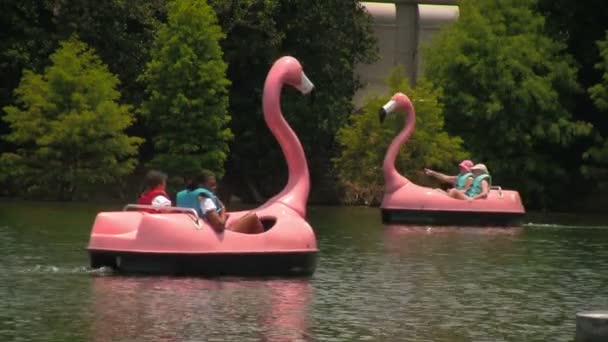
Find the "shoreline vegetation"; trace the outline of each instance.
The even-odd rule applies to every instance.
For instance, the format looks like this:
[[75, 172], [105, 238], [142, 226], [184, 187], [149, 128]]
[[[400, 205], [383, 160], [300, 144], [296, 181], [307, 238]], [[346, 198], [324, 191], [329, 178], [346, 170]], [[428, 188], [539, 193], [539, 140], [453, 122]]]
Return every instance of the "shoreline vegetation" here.
[[400, 65], [385, 77], [388, 92], [369, 96], [362, 108], [354, 108], [352, 97], [364, 85], [356, 72], [357, 66], [380, 59], [372, 19], [359, 0], [159, 0], [110, 0], [99, 3], [73, 1], [53, 2], [7, 0], [0, 23], [6, 29], [0, 42], [0, 188], [0, 196], [43, 200], [90, 201], [99, 198], [134, 200], [146, 170], [153, 168], [169, 173], [169, 190], [180, 190], [185, 176], [203, 167], [213, 170], [222, 180], [219, 196], [240, 198], [243, 203], [258, 203], [280, 191], [287, 178], [281, 150], [264, 122], [261, 103], [264, 81], [270, 65], [283, 54], [297, 56], [319, 90], [313, 104], [287, 90], [282, 98], [283, 112], [301, 141], [308, 159], [312, 185], [309, 204], [376, 205], [383, 195], [382, 161], [391, 140], [404, 123], [400, 115], [378, 126], [375, 111], [396, 90], [408, 93], [415, 106], [418, 120], [411, 140], [400, 151], [396, 167], [418, 185], [439, 186], [417, 171], [427, 167], [451, 174], [460, 160], [469, 159], [487, 164], [496, 184], [519, 191], [528, 211], [602, 211], [608, 204], [608, 74], [608, 11], [601, 11], [603, 3], [586, 4], [563, 0], [461, 0], [459, 20], [443, 28], [424, 49], [424, 68], [413, 86]]

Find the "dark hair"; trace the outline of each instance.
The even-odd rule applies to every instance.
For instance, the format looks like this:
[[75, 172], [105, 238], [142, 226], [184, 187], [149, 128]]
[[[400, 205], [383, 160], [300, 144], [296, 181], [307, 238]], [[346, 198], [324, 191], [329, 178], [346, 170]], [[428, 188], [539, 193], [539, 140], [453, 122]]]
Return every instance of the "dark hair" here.
[[146, 175], [144, 184], [146, 189], [152, 189], [163, 183], [167, 181], [167, 175], [164, 173], [160, 171], [154, 170], [150, 170]]
[[196, 189], [202, 186], [211, 178], [215, 178], [215, 173], [207, 169], [202, 169], [196, 176], [188, 178], [186, 188], [191, 191]]

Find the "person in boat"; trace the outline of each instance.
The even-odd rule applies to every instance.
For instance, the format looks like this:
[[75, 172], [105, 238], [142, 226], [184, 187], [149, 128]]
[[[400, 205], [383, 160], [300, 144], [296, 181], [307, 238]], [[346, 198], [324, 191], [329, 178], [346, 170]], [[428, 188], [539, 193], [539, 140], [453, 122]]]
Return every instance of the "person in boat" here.
[[473, 175], [471, 172], [471, 167], [475, 164], [470, 160], [464, 160], [459, 163], [459, 174], [455, 175], [446, 175], [435, 171], [430, 169], [424, 169], [425, 174], [429, 176], [433, 177], [445, 183], [450, 183], [453, 187], [447, 191], [458, 191], [463, 192], [467, 191], [473, 182]]
[[474, 200], [487, 198], [490, 190], [491, 184], [491, 177], [486, 166], [483, 164], [477, 164], [470, 168], [473, 175], [473, 182], [469, 188], [469, 189], [464, 192], [458, 191], [450, 191], [449, 194], [452, 197], [459, 199]]
[[161, 171], [151, 170], [146, 174], [145, 181], [145, 190], [140, 195], [136, 204], [144, 205], [148, 205], [160, 207], [170, 207], [172, 203], [166, 191], [166, 187], [167, 175]]
[[261, 222], [255, 213], [250, 213], [242, 217], [234, 224], [229, 227], [225, 227], [229, 216], [226, 211], [225, 207], [216, 194], [217, 184], [216, 178], [214, 173], [208, 170], [202, 170], [199, 175], [188, 182], [186, 189], [177, 193], [176, 204], [179, 207], [191, 208], [196, 210], [200, 216], [208, 222], [216, 231], [220, 232], [226, 229], [238, 232], [251, 234], [262, 233], [264, 230]]

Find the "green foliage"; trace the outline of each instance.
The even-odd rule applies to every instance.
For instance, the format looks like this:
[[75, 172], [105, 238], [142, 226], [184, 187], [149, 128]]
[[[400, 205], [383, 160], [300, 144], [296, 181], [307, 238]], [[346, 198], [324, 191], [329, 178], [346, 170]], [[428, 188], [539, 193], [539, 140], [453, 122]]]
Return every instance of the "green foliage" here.
[[[557, 39], [566, 43], [567, 52], [573, 56], [580, 68], [578, 72], [578, 80], [585, 89], [601, 81], [601, 75], [594, 66], [601, 57], [596, 43], [605, 37], [606, 23], [608, 19], [608, 13], [605, 9], [606, 4], [605, 0], [590, 0], [582, 1], [560, 0], [538, 0], [538, 6], [540, 10], [546, 17], [546, 25], [550, 33]], [[597, 123], [608, 129], [608, 120], [599, 120], [593, 117], [595, 113], [588, 113], [593, 110], [585, 93], [577, 93], [576, 106], [577, 110], [573, 114], [594, 123], [595, 127]]]
[[[347, 123], [349, 113], [353, 112], [352, 96], [361, 86], [354, 69], [358, 63], [371, 62], [377, 58], [377, 49], [372, 26], [372, 18], [364, 9], [359, 1], [331, 0], [300, 1], [296, 0], [282, 0], [277, 16], [277, 23], [285, 33], [285, 40], [282, 49], [287, 53], [298, 57], [302, 62], [306, 72], [318, 90], [312, 107], [303, 99], [293, 102], [293, 96], [301, 97], [294, 92], [287, 93], [283, 105], [284, 112], [298, 133], [306, 151], [311, 171], [311, 180], [321, 188], [327, 188], [335, 184], [331, 161], [338, 148], [336, 132]], [[327, 192], [320, 195], [324, 198], [333, 194]]]
[[[98, 1], [80, 0], [58, 1], [22, 0], [5, 0], [0, 3], [0, 50], [0, 98], [0, 107], [13, 102], [11, 94], [18, 84], [24, 69], [41, 72], [47, 64], [49, 55], [59, 47], [59, 42], [64, 40], [75, 34], [84, 42], [93, 47], [112, 73], [116, 74], [121, 81], [118, 86], [124, 100], [130, 104], [138, 106], [142, 92], [142, 86], [136, 82], [136, 78], [143, 71], [159, 20], [163, 18], [165, 10], [165, 0], [110, 0]], [[0, 122], [0, 135], [4, 127]]]
[[139, 105], [143, 91], [142, 85], [137, 82], [137, 78], [144, 70], [146, 62], [149, 58], [149, 51], [160, 22], [165, 20], [166, 0], [107, 0], [101, 1], [79, 0], [56, 2], [53, 12], [53, 22], [57, 30], [56, 39], [64, 39], [75, 33], [85, 42], [96, 49], [102, 60], [107, 63], [111, 72], [117, 75], [121, 81], [120, 90], [128, 104]]
[[589, 89], [589, 93], [595, 104], [600, 110], [604, 111], [608, 111], [608, 31], [606, 31], [606, 39], [597, 42], [600, 52], [600, 61], [596, 65], [596, 69], [602, 72], [601, 82], [595, 85]]
[[[227, 75], [231, 82], [229, 108], [232, 118], [230, 126], [236, 137], [232, 142], [230, 148], [231, 152], [227, 161], [224, 181], [231, 183], [237, 189], [238, 195], [249, 201], [255, 200], [250, 193], [242, 190], [248, 189], [247, 183], [257, 179], [263, 183], [268, 181], [267, 175], [261, 170], [269, 170], [260, 165], [269, 161], [282, 159], [281, 152], [267, 127], [262, 114], [262, 96], [264, 81], [271, 65], [280, 55], [279, 50], [284, 38], [284, 33], [280, 32], [275, 21], [275, 15], [277, 8], [277, 0], [244, 0], [238, 1], [210, 0], [209, 3], [214, 7], [226, 38], [221, 42], [228, 66]], [[281, 183], [275, 180], [271, 183]]]
[[351, 114], [351, 123], [340, 129], [337, 139], [342, 148], [341, 153], [334, 161], [339, 179], [346, 192], [345, 201], [351, 204], [363, 203], [368, 204], [378, 203], [382, 198], [384, 182], [382, 167], [385, 154], [391, 141], [404, 128], [404, 113], [389, 116], [382, 125], [378, 120], [378, 111], [395, 92], [404, 92], [413, 102], [416, 113], [416, 128], [414, 133], [406, 144], [401, 148], [396, 163], [397, 168], [413, 180], [418, 180], [419, 175], [413, 172], [428, 166], [446, 170], [454, 169], [457, 162], [468, 157], [468, 153], [464, 151], [461, 138], [452, 136], [444, 131], [443, 107], [439, 100], [439, 93], [433, 90], [429, 82], [420, 79], [415, 88], [410, 87], [403, 68], [399, 66], [392, 71], [387, 81], [390, 91], [386, 96], [374, 96], [367, 101], [360, 114]]
[[79, 194], [85, 194], [89, 186], [112, 182], [132, 171], [137, 161], [133, 158], [142, 139], [125, 135], [123, 131], [133, 123], [133, 117], [130, 107], [117, 103], [120, 93], [116, 90], [119, 80], [107, 70], [91, 48], [74, 38], [62, 43], [60, 48], [50, 56], [52, 64], [42, 75], [26, 70], [15, 93], [18, 105], [4, 107], [6, 114], [3, 119], [11, 127], [11, 132], [5, 139], [19, 147], [15, 153], [2, 153], [0, 165], [11, 167], [4, 170], [4, 177], [18, 183], [22, 192], [35, 193], [37, 197], [47, 196], [62, 199], [70, 199]]
[[48, 61], [48, 56], [57, 46], [57, 42], [51, 38], [52, 32], [49, 28], [52, 24], [52, 7], [47, 1], [29, 0], [5, 0], [0, 3], [0, 27], [0, 66], [0, 107], [11, 102], [11, 93], [18, 85], [23, 69], [38, 70]]
[[[583, 172], [587, 175], [599, 181], [605, 187], [608, 183], [608, 139], [602, 137], [598, 134], [596, 138], [597, 143], [588, 150], [585, 154], [585, 158], [589, 163], [583, 167]], [[597, 70], [601, 71], [601, 81], [588, 89], [590, 96], [597, 108], [605, 114], [608, 110], [608, 31], [606, 31], [606, 39], [597, 42], [599, 49], [600, 60], [596, 65]]]
[[[233, 141], [227, 173], [235, 178], [235, 184], [253, 184], [266, 196], [272, 195], [283, 185], [286, 178], [286, 167], [276, 160], [284, 160], [281, 150], [263, 120], [261, 100], [264, 80], [271, 65], [279, 56], [293, 55], [303, 64], [304, 70], [318, 90], [312, 107], [308, 99], [287, 86], [282, 95], [282, 108], [287, 120], [298, 134], [306, 152], [313, 182], [320, 185], [312, 189], [329, 189], [333, 183], [331, 176], [331, 158], [336, 149], [335, 134], [346, 121], [348, 113], [352, 111], [351, 98], [360, 85], [354, 71], [356, 63], [374, 60], [376, 51], [371, 18], [364, 10], [359, 1], [349, 0], [273, 0], [222, 1], [214, 0], [214, 4], [227, 38], [224, 43], [232, 86], [230, 93], [231, 111], [233, 118], [231, 126], [238, 138]], [[238, 193], [242, 197], [248, 198], [247, 193]], [[239, 189], [249, 189], [245, 185]]]
[[18, 82], [23, 68], [34, 70], [42, 69], [47, 63], [49, 54], [58, 47], [59, 43], [76, 33], [81, 40], [92, 46], [107, 64], [111, 72], [118, 74], [121, 80], [120, 88], [130, 100], [139, 97], [140, 87], [136, 82], [136, 77], [142, 72], [156, 28], [165, 11], [165, 0], [113, 0], [99, 1], [77, 0], [65, 1], [5, 0], [0, 7], [2, 13], [0, 20], [4, 29], [0, 32], [0, 70], [4, 76], [1, 84], [9, 86]]
[[147, 85], [146, 89], [147, 99], [143, 105], [143, 113], [147, 124], [153, 135], [155, 155], [149, 165], [169, 172], [173, 176], [196, 172], [204, 168], [212, 169], [221, 175], [224, 170], [224, 163], [227, 157], [228, 142], [232, 135], [227, 125], [230, 119], [227, 109], [228, 105], [227, 89], [230, 83], [226, 77], [227, 64], [222, 60], [222, 51], [218, 42], [224, 37], [213, 10], [205, 1], [195, 0], [174, 0], [168, 4], [168, 23], [160, 28], [153, 48], [151, 52], [152, 58], [141, 78]]
[[572, 120], [568, 107], [571, 95], [580, 91], [576, 79], [576, 70], [570, 58], [563, 53], [564, 46], [544, 34], [544, 18], [533, 10], [534, 0], [465, 0], [460, 3], [460, 16], [458, 21], [438, 35], [426, 53], [425, 73], [436, 86], [443, 88], [442, 99], [446, 107], [446, 125], [449, 131], [462, 136], [477, 160], [487, 163], [499, 183], [517, 188], [523, 192], [523, 198], [530, 204], [545, 207], [549, 198], [557, 199], [556, 193], [566, 194], [568, 188], [576, 179], [556, 156], [582, 136], [588, 136], [592, 125]]

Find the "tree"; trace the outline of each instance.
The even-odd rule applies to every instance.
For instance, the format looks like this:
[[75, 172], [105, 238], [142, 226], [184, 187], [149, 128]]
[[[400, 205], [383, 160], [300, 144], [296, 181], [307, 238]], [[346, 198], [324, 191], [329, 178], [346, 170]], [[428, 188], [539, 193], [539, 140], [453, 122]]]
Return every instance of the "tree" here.
[[[32, 0], [9, 0], [0, 2], [0, 52], [0, 102], [1, 108], [14, 102], [12, 95], [22, 76], [22, 70], [27, 69], [37, 71], [41, 71], [48, 60], [49, 54], [57, 47], [56, 42], [51, 39], [51, 31], [47, 27], [50, 23], [51, 11], [47, 2]], [[10, 145], [7, 141], [0, 139], [0, 151], [14, 150], [14, 146]], [[4, 135], [9, 133], [8, 125], [0, 119], [0, 135]]]
[[[165, 12], [165, 0], [107, 0], [101, 1], [79, 0], [57, 1], [22, 0], [5, 0], [0, 3], [0, 76], [0, 108], [14, 101], [11, 95], [18, 84], [24, 69], [40, 72], [47, 66], [49, 55], [59, 47], [59, 43], [75, 34], [83, 41], [93, 48], [108, 67], [110, 71], [118, 76], [121, 82], [118, 86], [124, 102], [136, 106], [140, 105], [143, 86], [135, 81], [142, 72], [149, 57], [149, 48], [160, 20], [164, 20]], [[145, 134], [144, 128], [136, 124], [130, 131]], [[0, 134], [8, 133], [7, 127], [0, 121]], [[13, 146], [7, 146], [6, 150], [13, 150]]]
[[143, 87], [137, 81], [137, 77], [142, 73], [149, 58], [149, 51], [160, 23], [166, 20], [166, 0], [108, 0], [102, 1], [80, 0], [55, 1], [52, 18], [56, 33], [56, 39], [61, 40], [75, 33], [85, 42], [94, 48], [113, 73], [119, 76], [121, 83], [120, 90], [126, 102], [132, 105], [139, 105], [142, 99]]
[[[601, 81], [588, 89], [591, 98], [598, 109], [604, 113], [608, 112], [608, 31], [606, 31], [606, 39], [597, 42], [600, 52], [600, 62], [596, 63], [596, 69], [601, 71]], [[590, 162], [590, 165], [586, 165], [583, 170], [587, 174], [600, 181], [601, 185], [605, 186], [608, 185], [608, 139], [598, 134], [596, 138], [599, 143], [595, 146], [591, 147], [585, 154], [586, 159]]]
[[[608, 22], [608, 13], [605, 9], [605, 0], [588, 0], [583, 2], [566, 0], [539, 0], [539, 9], [546, 16], [548, 32], [557, 39], [565, 42], [568, 53], [573, 56], [579, 68], [576, 79], [585, 90], [602, 83], [602, 73], [598, 72], [598, 61], [602, 62], [606, 57], [601, 55], [601, 41], [605, 38], [606, 22]], [[599, 184], [600, 188], [608, 185], [608, 115], [605, 115], [606, 109], [601, 109], [597, 101], [590, 97], [590, 92], [581, 92], [574, 95], [574, 100], [572, 114], [575, 119], [583, 120], [593, 124], [593, 137], [584, 143], [574, 145], [569, 154], [578, 155], [583, 155], [583, 160], [575, 160], [574, 166], [582, 165], [583, 175], [587, 176], [579, 181], [578, 187], [582, 188], [595, 189], [596, 194], [591, 194], [590, 203], [598, 208], [603, 208], [601, 203], [593, 197], [601, 198], [603, 191], [595, 186]]]
[[448, 131], [463, 137], [467, 146], [479, 160], [486, 162], [495, 175], [494, 179], [505, 185], [519, 189], [528, 205], [539, 207], [553, 205], [567, 194], [572, 198], [577, 169], [568, 169], [564, 151], [578, 138], [590, 134], [591, 125], [573, 120], [569, 108], [573, 94], [580, 91], [576, 79], [576, 70], [570, 57], [563, 52], [564, 46], [544, 34], [544, 18], [534, 11], [535, 0], [465, 0], [460, 3], [460, 17], [458, 22], [439, 33], [426, 54], [425, 73], [432, 82], [443, 90], [442, 100], [446, 107], [446, 124]]
[[[226, 165], [226, 174], [220, 187], [224, 198], [229, 199], [233, 191], [247, 201], [263, 201], [256, 189], [269, 178], [261, 171], [269, 167], [263, 167], [263, 163], [282, 158], [281, 152], [267, 127], [262, 115], [262, 96], [264, 81], [271, 65], [280, 55], [279, 51], [285, 34], [278, 29], [275, 19], [278, 0], [241, 0], [237, 1], [209, 0], [216, 12], [226, 38], [221, 43], [228, 66], [227, 75], [231, 82], [229, 101], [229, 111], [232, 117], [230, 126], [236, 137], [231, 143], [229, 156]], [[273, 154], [272, 159], [266, 154]], [[276, 175], [276, 171], [270, 175]]]
[[291, 55], [299, 59], [308, 75], [315, 84], [317, 92], [313, 105], [294, 90], [286, 88], [282, 96], [283, 111], [287, 120], [297, 133], [305, 149], [312, 179], [315, 184], [311, 197], [325, 200], [334, 196], [334, 179], [330, 161], [336, 150], [335, 133], [346, 121], [348, 113], [352, 111], [352, 95], [361, 86], [353, 69], [358, 63], [372, 61], [376, 56], [376, 48], [372, 30], [372, 19], [359, 2], [354, 0], [268, 0], [222, 1], [213, 2], [227, 37], [224, 43], [232, 86], [230, 93], [231, 111], [233, 120], [231, 125], [237, 138], [232, 144], [227, 173], [237, 186], [238, 195], [247, 199], [253, 199], [248, 189], [255, 188], [264, 196], [272, 195], [283, 186], [286, 179], [286, 167], [275, 162], [283, 159], [282, 152], [263, 120], [261, 101], [264, 80], [272, 63], [282, 55]]
[[601, 78], [601, 82], [600, 82], [589, 89], [590, 95], [595, 104], [600, 110], [604, 111], [608, 111], [608, 31], [606, 31], [606, 38], [603, 40], [597, 42], [600, 52], [600, 56], [601, 60], [595, 65], [597, 70], [602, 71]]
[[314, 200], [337, 199], [334, 191], [326, 191], [335, 186], [336, 179], [331, 160], [336, 154], [338, 147], [336, 140], [336, 132], [347, 122], [348, 114], [354, 110], [352, 101], [353, 95], [362, 86], [354, 69], [360, 63], [369, 63], [377, 59], [377, 45], [373, 32], [373, 20], [360, 1], [330, 0], [302, 1], [296, 0], [282, 0], [277, 15], [277, 23], [286, 34], [282, 49], [284, 53], [296, 56], [303, 62], [303, 66], [318, 90], [312, 107], [305, 101], [289, 101], [296, 93], [291, 91], [284, 102], [284, 108], [296, 131], [300, 132], [300, 137], [306, 151], [311, 171], [311, 177], [319, 189], [325, 191], [311, 194]]
[[152, 132], [155, 155], [149, 165], [165, 170], [174, 175], [185, 175], [207, 168], [222, 174], [228, 150], [228, 142], [232, 135], [227, 125], [230, 119], [227, 111], [229, 82], [226, 76], [227, 65], [222, 59], [222, 52], [218, 41], [224, 37], [213, 10], [205, 1], [195, 0], [175, 0], [168, 3], [168, 23], [161, 26], [151, 52], [152, 58], [140, 80], [147, 84], [146, 91], [147, 98], [143, 104], [143, 114], [147, 124]]
[[381, 200], [384, 188], [382, 165], [388, 146], [404, 125], [404, 114], [391, 115], [384, 124], [379, 124], [377, 112], [395, 92], [404, 92], [413, 102], [416, 113], [416, 130], [407, 143], [401, 148], [397, 162], [397, 169], [409, 174], [410, 178], [416, 181], [420, 177], [412, 170], [420, 170], [424, 167], [431, 167], [448, 170], [454, 169], [459, 161], [468, 157], [468, 153], [463, 149], [462, 138], [451, 136], [444, 130], [443, 106], [439, 100], [439, 93], [433, 90], [429, 82], [423, 79], [418, 80], [416, 88], [410, 87], [403, 67], [399, 66], [393, 70], [387, 80], [390, 92], [384, 96], [374, 96], [367, 100], [360, 114], [351, 114], [351, 122], [339, 130], [337, 139], [341, 147], [341, 153], [334, 161], [340, 182], [345, 189], [345, 201], [350, 204], [376, 204]]
[[137, 154], [137, 148], [142, 139], [125, 135], [124, 131], [134, 120], [130, 106], [118, 104], [120, 94], [116, 89], [119, 83], [117, 77], [111, 74], [92, 49], [74, 37], [60, 44], [60, 48], [50, 56], [52, 64], [42, 75], [26, 70], [15, 93], [18, 105], [4, 107], [6, 114], [3, 119], [12, 129], [5, 139], [19, 147], [15, 153], [4, 153], [1, 158], [3, 165], [12, 165], [11, 169], [4, 171], [6, 177], [18, 183], [24, 192], [35, 193], [37, 197], [47, 196], [52, 198], [69, 199], [85, 194], [90, 186], [110, 183], [132, 171], [136, 163], [132, 156]]
[[[547, 31], [557, 40], [565, 42], [567, 52], [573, 56], [579, 68], [577, 78], [582, 87], [587, 88], [599, 82], [601, 77], [594, 66], [600, 58], [597, 42], [603, 39], [608, 21], [608, 13], [605, 9], [605, 0], [599, 0], [574, 1], [568, 0], [538, 0], [538, 9], [545, 15]], [[574, 117], [590, 122], [603, 133], [608, 133], [608, 118], [597, 115], [590, 100], [585, 92], [575, 93], [576, 109], [573, 113]]]
[[48, 61], [48, 56], [58, 48], [60, 42], [75, 34], [82, 40], [94, 48], [109, 67], [110, 71], [120, 76], [121, 82], [120, 89], [122, 93], [128, 94], [127, 98], [138, 98], [141, 91], [135, 81], [146, 61], [150, 44], [160, 19], [163, 19], [165, 11], [165, 0], [109, 0], [101, 2], [86, 0], [52, 1], [24, 0], [5, 0], [0, 5], [0, 23], [3, 29], [0, 33], [0, 71], [4, 76], [0, 82], [0, 101], [10, 98], [10, 91], [18, 84], [23, 68], [36, 71], [43, 69]]

